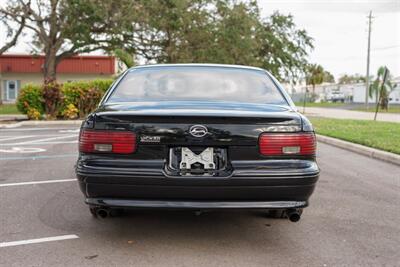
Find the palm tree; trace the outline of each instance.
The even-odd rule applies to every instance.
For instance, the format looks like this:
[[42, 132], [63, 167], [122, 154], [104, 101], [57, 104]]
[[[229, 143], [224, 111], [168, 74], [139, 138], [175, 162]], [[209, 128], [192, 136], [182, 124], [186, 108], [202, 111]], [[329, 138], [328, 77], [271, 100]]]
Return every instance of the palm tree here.
[[[369, 96], [372, 97], [375, 93], [376, 97], [376, 101], [377, 105], [379, 103], [380, 108], [384, 110], [388, 110], [389, 95], [390, 93], [396, 86], [391, 83], [390, 78], [389, 71], [385, 66], [381, 66], [378, 70], [377, 72], [377, 76], [373, 83], [370, 85], [369, 90]], [[386, 80], [385, 77], [385, 72], [387, 72], [386, 75]]]
[[322, 66], [317, 64], [312, 64], [307, 67], [306, 82], [307, 86], [308, 84], [312, 85], [312, 90], [313, 96], [315, 93], [315, 85], [321, 84], [324, 80], [325, 72]]

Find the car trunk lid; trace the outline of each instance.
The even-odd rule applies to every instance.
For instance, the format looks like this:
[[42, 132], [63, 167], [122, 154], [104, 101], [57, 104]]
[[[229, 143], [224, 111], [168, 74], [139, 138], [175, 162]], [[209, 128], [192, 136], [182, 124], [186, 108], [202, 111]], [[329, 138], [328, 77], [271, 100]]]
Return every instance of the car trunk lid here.
[[[301, 117], [289, 107], [270, 105], [216, 102], [160, 101], [162, 102], [142, 102], [110, 104], [102, 107], [96, 112], [95, 128], [110, 130], [128, 130], [136, 132], [139, 145], [154, 144], [183, 146], [184, 145], [218, 146], [237, 145], [255, 145], [260, 134], [264, 132], [295, 132], [301, 130]], [[204, 136], [199, 137], [192, 134], [190, 130], [194, 126], [203, 126], [207, 132]]]

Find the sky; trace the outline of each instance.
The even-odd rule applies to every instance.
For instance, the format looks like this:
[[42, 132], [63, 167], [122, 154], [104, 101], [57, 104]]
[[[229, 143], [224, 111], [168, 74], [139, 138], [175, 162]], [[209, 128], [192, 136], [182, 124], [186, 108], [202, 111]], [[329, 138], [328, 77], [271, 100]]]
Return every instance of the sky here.
[[[400, 0], [365, 0], [361, 1], [351, 0], [258, 0], [262, 15], [266, 17], [276, 10], [284, 14], [292, 14], [296, 25], [300, 28], [304, 28], [314, 40], [314, 49], [310, 54], [310, 61], [321, 65], [333, 74], [336, 78], [345, 73], [350, 74], [358, 73], [366, 75], [367, 39], [368, 28], [367, 17], [370, 10], [373, 14], [371, 41], [371, 61], [370, 74], [375, 74], [379, 66], [386, 65], [394, 77], [400, 76]], [[11, 53], [30, 53], [29, 38], [26, 37], [19, 41], [17, 46], [7, 52]], [[4, 43], [5, 37], [4, 28], [0, 27], [0, 45]], [[7, 0], [0, 0], [0, 5], [4, 5]]]
[[337, 77], [344, 73], [351, 74], [358, 73], [366, 75], [368, 27], [368, 14], [372, 10], [372, 17], [370, 74], [375, 74], [379, 66], [386, 65], [394, 77], [400, 76], [400, 0], [366, 0], [362, 1], [346, 0], [258, 0], [263, 16], [267, 16], [277, 10], [284, 14], [293, 14], [295, 23], [298, 27], [306, 29], [310, 36], [314, 38], [314, 49], [310, 54], [310, 61], [320, 64]]

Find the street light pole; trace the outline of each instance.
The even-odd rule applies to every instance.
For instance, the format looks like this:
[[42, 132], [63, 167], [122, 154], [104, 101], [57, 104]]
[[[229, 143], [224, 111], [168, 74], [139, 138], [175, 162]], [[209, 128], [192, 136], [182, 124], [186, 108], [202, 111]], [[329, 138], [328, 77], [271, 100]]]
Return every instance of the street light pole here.
[[370, 11], [368, 18], [368, 37], [367, 56], [367, 64], [366, 77], [366, 81], [365, 100], [365, 106], [367, 110], [369, 106], [368, 100], [369, 102], [369, 81], [370, 55], [370, 51], [371, 33], [371, 29], [372, 15], [372, 11]]

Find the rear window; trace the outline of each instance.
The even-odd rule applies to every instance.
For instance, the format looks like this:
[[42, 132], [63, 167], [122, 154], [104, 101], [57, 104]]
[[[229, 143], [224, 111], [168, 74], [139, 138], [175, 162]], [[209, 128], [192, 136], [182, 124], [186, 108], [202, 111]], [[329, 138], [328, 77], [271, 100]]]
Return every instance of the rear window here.
[[122, 80], [114, 90], [107, 102], [149, 101], [177, 101], [181, 100], [202, 101], [225, 101], [287, 105], [287, 103], [282, 95], [271, 79], [262, 71], [236, 68], [220, 67], [174, 67], [157, 67], [137, 69], [131, 70]]

